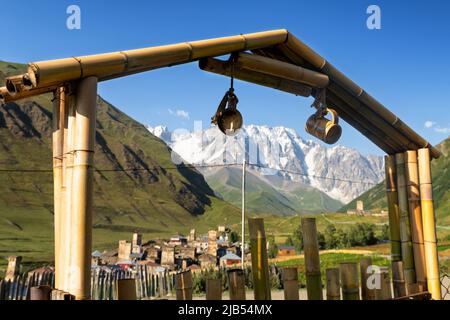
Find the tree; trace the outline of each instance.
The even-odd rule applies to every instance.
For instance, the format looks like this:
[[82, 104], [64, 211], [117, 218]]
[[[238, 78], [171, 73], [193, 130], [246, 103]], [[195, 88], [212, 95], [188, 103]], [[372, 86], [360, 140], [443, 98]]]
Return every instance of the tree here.
[[232, 231], [230, 234], [230, 240], [233, 244], [234, 243], [238, 242], [240, 238], [237, 232], [236, 231]]
[[268, 247], [268, 257], [271, 258], [275, 258], [277, 255], [278, 251], [278, 247], [275, 242], [275, 239], [273, 235], [267, 237]]
[[328, 224], [325, 229], [324, 236], [325, 248], [329, 249], [333, 249], [338, 247], [339, 245], [339, 243], [336, 232], [338, 232], [337, 231], [336, 227], [332, 224]]

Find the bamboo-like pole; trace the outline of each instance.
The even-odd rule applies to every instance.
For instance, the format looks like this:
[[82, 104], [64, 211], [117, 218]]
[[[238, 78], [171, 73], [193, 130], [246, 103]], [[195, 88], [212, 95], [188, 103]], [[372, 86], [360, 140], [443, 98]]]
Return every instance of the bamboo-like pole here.
[[361, 294], [362, 300], [374, 300], [375, 298], [375, 294], [374, 289], [370, 288], [368, 285], [368, 281], [370, 274], [369, 276], [368, 270], [372, 265], [372, 258], [370, 257], [364, 257], [360, 259], [360, 263], [361, 285]]
[[61, 288], [63, 274], [61, 274], [62, 258], [61, 236], [62, 230], [62, 217], [64, 208], [61, 208], [62, 202], [63, 167], [64, 137], [64, 126], [66, 114], [65, 99], [66, 91], [66, 87], [61, 87], [53, 92], [53, 112], [52, 123], [53, 131], [52, 135], [53, 157], [53, 172], [54, 194], [54, 220], [55, 264], [55, 288]]
[[340, 281], [339, 268], [329, 268], [327, 269], [326, 270], [326, 281], [327, 279], [326, 292], [327, 300], [339, 300], [341, 299], [340, 290]]
[[392, 299], [392, 291], [389, 273], [389, 271], [387, 267], [380, 267], [378, 273], [379, 278], [380, 276], [380, 288], [375, 290], [375, 299], [378, 300], [388, 300]]
[[403, 266], [403, 262], [401, 261], [393, 261], [392, 264], [392, 276], [393, 280], [394, 296], [396, 298], [403, 297], [409, 294], [408, 293], [408, 292], [405, 280]]
[[323, 296], [321, 276], [320, 265], [319, 248], [317, 236], [316, 222], [315, 218], [302, 218], [301, 221], [303, 236], [304, 255], [305, 263], [305, 269], [307, 292], [308, 300], [322, 300]]
[[176, 299], [179, 300], [192, 300], [193, 287], [192, 274], [190, 270], [189, 270], [175, 274], [175, 279]]
[[439, 264], [437, 248], [436, 225], [433, 201], [432, 181], [430, 163], [430, 151], [428, 148], [418, 149], [418, 158], [419, 178], [420, 184], [421, 206], [423, 227], [424, 245], [425, 252], [427, 284], [428, 290], [432, 294], [432, 299], [439, 300], [441, 299], [441, 289], [439, 271]]
[[340, 263], [339, 267], [340, 271], [341, 284], [342, 290], [342, 294], [343, 300], [360, 300], [359, 282], [358, 275], [358, 269], [356, 263]]
[[323, 88], [327, 86], [329, 82], [329, 78], [324, 74], [301, 67], [285, 62], [257, 55], [245, 53], [239, 53], [237, 60], [237, 64], [240, 68], [257, 72], [305, 84], [312, 87]]
[[93, 77], [89, 77], [79, 81], [76, 93], [76, 107], [75, 124], [76, 135], [74, 143], [74, 156], [72, 183], [72, 197], [71, 206], [72, 210], [71, 225], [71, 251], [70, 288], [69, 293], [74, 294], [78, 300], [90, 298], [91, 272], [92, 236], [92, 213], [93, 191], [93, 163], [95, 136], [96, 112], [97, 86], [97, 78]]
[[236, 66], [235, 66], [232, 72], [231, 64], [229, 61], [223, 61], [213, 58], [204, 58], [199, 61], [199, 68], [202, 70], [226, 76], [231, 76], [231, 72], [234, 78], [244, 81], [264, 86], [297, 95], [307, 97], [311, 95], [312, 89], [304, 84], [261, 73], [248, 70], [243, 70]]
[[182, 43], [109, 53], [30, 63], [28, 70], [29, 77], [33, 87], [41, 87], [56, 83], [81, 79], [83, 77], [96, 76], [100, 81], [163, 67], [194, 61], [204, 57], [225, 55], [230, 53], [267, 47], [284, 42], [287, 37], [287, 29], [276, 30], [212, 39]]
[[71, 281], [71, 271], [72, 249], [71, 242], [73, 238], [72, 231], [72, 206], [71, 206], [73, 194], [72, 190], [73, 174], [74, 154], [76, 131], [76, 97], [74, 93], [76, 92], [76, 84], [73, 83], [68, 86], [66, 95], [65, 108], [66, 115], [64, 120], [63, 167], [61, 201], [62, 219], [61, 217], [62, 229], [60, 239], [60, 246], [63, 253], [61, 260], [62, 261], [61, 270], [62, 278], [61, 289], [72, 294], [70, 285]]
[[389, 224], [390, 235], [391, 253], [391, 261], [401, 261], [402, 257], [401, 245], [400, 228], [400, 218], [398, 204], [397, 177], [397, 172], [395, 162], [395, 156], [391, 155], [385, 157], [386, 186], [387, 202], [388, 202]]
[[206, 282], [206, 300], [222, 300], [222, 284], [221, 279], [207, 279]]
[[231, 269], [227, 271], [229, 284], [229, 299], [232, 300], [246, 300], [245, 285], [245, 278], [244, 271], [241, 269]]
[[430, 146], [428, 142], [416, 133], [395, 115], [346, 76], [307, 45], [298, 39], [292, 34], [288, 32], [287, 40], [282, 44], [278, 45], [278, 47], [285, 47], [290, 50], [293, 54], [299, 57], [311, 65], [318, 71], [320, 71], [328, 75], [332, 83], [337, 83], [342, 88], [356, 98], [361, 102], [361, 109], [365, 108], [375, 110], [377, 111], [377, 116], [381, 117], [384, 121], [388, 123], [409, 140], [420, 147], [430, 147], [433, 158], [437, 158], [442, 154], [435, 148]]
[[415, 268], [418, 290], [420, 292], [426, 291], [427, 282], [426, 279], [426, 271], [425, 258], [423, 234], [422, 215], [420, 205], [420, 197], [419, 182], [417, 158], [417, 151], [413, 150], [405, 152], [405, 165], [407, 188], [411, 227], [411, 235], [412, 239]]
[[297, 268], [293, 267], [287, 267], [282, 269], [282, 276], [285, 300], [299, 300], [299, 293], [298, 276], [298, 272]]
[[7, 87], [0, 87], [0, 102], [6, 103], [36, 96], [42, 94], [53, 92], [54, 90], [58, 88], [58, 86], [50, 86], [52, 87], [35, 88], [37, 89], [25, 90], [21, 91], [13, 95], [10, 94], [6, 88]]
[[271, 292], [268, 263], [266, 237], [264, 227], [264, 220], [261, 218], [249, 218], [248, 222], [251, 251], [252, 268], [253, 284], [255, 300], [271, 300]]
[[407, 189], [405, 171], [405, 158], [403, 153], [397, 153], [395, 156], [397, 174], [398, 204], [400, 220], [400, 233], [403, 265], [404, 267], [405, 279], [408, 286], [416, 283], [416, 278], [414, 266], [414, 259], [412, 247], [411, 233], [411, 229], [409, 215], [408, 204]]
[[118, 300], [137, 300], [136, 287], [136, 280], [134, 279], [118, 279], [117, 282], [117, 290], [116, 294]]

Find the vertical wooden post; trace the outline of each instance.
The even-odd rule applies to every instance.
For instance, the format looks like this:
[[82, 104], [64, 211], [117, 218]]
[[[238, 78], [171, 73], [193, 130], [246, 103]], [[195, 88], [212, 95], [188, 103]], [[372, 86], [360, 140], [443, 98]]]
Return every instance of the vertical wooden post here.
[[222, 300], [222, 285], [220, 277], [219, 279], [207, 279], [206, 282], [206, 300]]
[[282, 270], [282, 274], [284, 293], [285, 300], [299, 300], [299, 295], [298, 276], [298, 272], [297, 268], [293, 267], [288, 267], [290, 268], [283, 268]]
[[76, 110], [75, 100], [76, 90], [76, 83], [72, 83], [66, 88], [65, 103], [64, 142], [63, 145], [63, 170], [61, 196], [61, 208], [62, 212], [61, 223], [61, 232], [60, 245], [62, 254], [61, 263], [61, 275], [60, 288], [58, 288], [70, 293], [71, 287], [70, 288], [71, 281], [70, 277], [71, 273], [72, 229], [72, 209], [71, 205], [72, 201], [72, 185], [74, 150], [74, 143], [76, 135], [76, 124], [75, 120]]
[[358, 272], [357, 263], [340, 263], [340, 274], [342, 290], [342, 294], [343, 300], [360, 300], [360, 298]]
[[95, 138], [96, 110], [97, 88], [97, 78], [93, 77], [83, 78], [78, 84], [76, 95], [75, 135], [73, 155], [73, 160], [71, 197], [71, 238], [70, 285], [69, 293], [75, 295], [78, 300], [90, 298], [90, 285], [92, 242], [92, 213], [93, 191], [93, 162]]
[[391, 261], [399, 261], [402, 259], [401, 252], [400, 224], [400, 219], [398, 205], [397, 177], [395, 161], [395, 156], [391, 155], [389, 156], [385, 156], [386, 185], [386, 190], [388, 206], [389, 218], [390, 239], [391, 247]]
[[393, 262], [392, 263], [392, 276], [393, 280], [394, 296], [396, 298], [403, 297], [409, 294], [406, 285], [404, 275], [403, 265], [402, 261], [395, 261]]
[[380, 289], [375, 289], [375, 294], [376, 300], [388, 300], [392, 299], [392, 295], [391, 284], [390, 280], [389, 271], [387, 267], [380, 267], [379, 271], [380, 283]]
[[39, 285], [41, 286], [32, 287], [30, 290], [30, 300], [50, 300], [51, 291], [52, 291], [51, 287], [47, 285]]
[[230, 300], [246, 300], [245, 287], [245, 280], [244, 271], [241, 269], [231, 269], [227, 271], [229, 284], [229, 294]]
[[400, 219], [400, 231], [402, 255], [403, 266], [404, 266], [405, 279], [408, 286], [416, 283], [416, 276], [414, 266], [414, 261], [411, 237], [411, 228], [409, 216], [407, 191], [405, 171], [405, 158], [403, 153], [397, 153], [395, 157], [397, 173], [397, 179], [398, 199]]
[[271, 300], [271, 291], [269, 275], [267, 251], [267, 246], [264, 225], [264, 220], [261, 218], [249, 218], [248, 222], [250, 238], [251, 251], [252, 269], [254, 293], [255, 300]]
[[322, 283], [321, 278], [320, 265], [319, 248], [317, 236], [316, 222], [315, 218], [302, 218], [301, 221], [303, 236], [304, 255], [305, 263], [305, 269], [307, 292], [308, 300], [322, 300], [323, 298]]
[[62, 266], [61, 260], [62, 256], [61, 251], [61, 233], [62, 222], [61, 195], [63, 168], [63, 149], [64, 137], [65, 99], [65, 87], [60, 87], [53, 92], [53, 106], [52, 129], [53, 173], [54, 197], [54, 246], [55, 268], [55, 286], [60, 289], [61, 281], [61, 264]]
[[428, 291], [432, 294], [432, 299], [439, 300], [441, 299], [441, 289], [439, 271], [439, 264], [437, 248], [436, 225], [433, 200], [432, 184], [430, 162], [430, 153], [428, 148], [423, 148], [418, 150], [418, 162], [420, 187], [421, 203], [423, 230], [426, 271]]
[[339, 269], [337, 268], [329, 268], [327, 269], [326, 270], [326, 278], [327, 282], [326, 287], [326, 292], [327, 300], [340, 300], [341, 297], [340, 292], [340, 280]]
[[361, 283], [361, 294], [362, 300], [374, 300], [375, 298], [375, 294], [374, 289], [369, 288], [368, 285], [368, 280], [369, 276], [368, 272], [369, 267], [372, 266], [372, 259], [369, 257], [364, 257], [360, 259], [360, 263]]
[[192, 300], [193, 283], [192, 278], [192, 274], [190, 270], [175, 274], [175, 278], [176, 298], [178, 300]]
[[117, 290], [116, 295], [118, 300], [137, 300], [136, 289], [136, 283], [135, 279], [118, 279], [117, 282]]
[[414, 261], [418, 290], [420, 292], [426, 291], [427, 282], [426, 279], [426, 271], [424, 247], [423, 232], [422, 217], [420, 203], [419, 178], [418, 174], [417, 151], [413, 150], [405, 152], [405, 165], [407, 190], [410, 216], [411, 226], [411, 234], [413, 246]]

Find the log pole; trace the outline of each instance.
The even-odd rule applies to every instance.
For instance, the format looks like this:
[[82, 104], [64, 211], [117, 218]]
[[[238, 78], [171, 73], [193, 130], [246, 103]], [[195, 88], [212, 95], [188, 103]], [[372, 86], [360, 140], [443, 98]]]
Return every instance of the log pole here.
[[406, 180], [405, 169], [405, 158], [404, 153], [397, 153], [395, 156], [396, 167], [397, 171], [398, 204], [400, 220], [400, 233], [403, 265], [404, 267], [405, 279], [408, 286], [416, 283], [416, 277], [412, 245], [410, 220], [409, 215], [408, 200]]
[[378, 272], [378, 274], [380, 282], [380, 288], [375, 290], [375, 296], [376, 300], [388, 300], [392, 299], [392, 291], [390, 279], [389, 271], [387, 267], [381, 267]]
[[395, 156], [391, 155], [385, 157], [386, 185], [386, 192], [388, 205], [389, 221], [390, 238], [391, 250], [391, 261], [401, 261], [402, 257], [401, 249], [400, 226], [400, 220], [398, 204], [397, 178], [397, 174], [395, 162]]
[[136, 287], [136, 280], [134, 279], [118, 279], [117, 282], [117, 299], [120, 300], [137, 300]]
[[188, 270], [183, 272], [175, 274], [175, 279], [176, 299], [179, 300], [192, 300], [193, 287], [192, 274], [190, 270]]
[[408, 295], [408, 291], [406, 286], [402, 261], [393, 261], [392, 264], [392, 275], [393, 281], [394, 297], [397, 298], [403, 297]]
[[60, 289], [62, 276], [61, 271], [62, 262], [61, 243], [62, 212], [61, 207], [62, 196], [61, 196], [63, 169], [63, 151], [64, 137], [65, 99], [65, 87], [57, 88], [53, 93], [53, 108], [52, 129], [53, 169], [54, 195], [54, 236], [55, 250], [54, 254], [55, 260], [55, 287]]
[[70, 276], [69, 293], [75, 295], [77, 300], [81, 300], [90, 299], [91, 271], [92, 235], [93, 170], [93, 163], [95, 136], [97, 85], [97, 78], [93, 77], [88, 77], [79, 81], [76, 92], [75, 129], [76, 134], [74, 139], [72, 179], [71, 196], [71, 247]]
[[255, 300], [270, 300], [271, 298], [270, 284], [268, 262], [266, 237], [264, 227], [264, 220], [261, 218], [249, 218], [248, 221], [250, 240], [251, 251], [252, 269], [254, 293]]
[[221, 279], [207, 279], [206, 282], [206, 300], [222, 300], [222, 284]]
[[418, 288], [418, 292], [426, 291], [427, 286], [425, 257], [423, 233], [422, 215], [421, 212], [419, 182], [417, 156], [417, 151], [413, 150], [405, 152], [405, 165], [407, 188], [408, 199], [411, 227], [411, 233], [413, 248], [414, 260], [416, 276]]
[[227, 271], [228, 275], [229, 287], [229, 296], [230, 300], [246, 300], [245, 287], [245, 280], [244, 271], [241, 269], [232, 269]]
[[322, 283], [321, 278], [320, 265], [319, 248], [317, 236], [316, 222], [315, 218], [302, 218], [301, 221], [303, 236], [304, 255], [305, 263], [305, 269], [307, 292], [308, 300], [322, 300], [323, 298]]
[[286, 267], [288, 268], [283, 268], [282, 273], [282, 274], [284, 293], [285, 300], [299, 300], [299, 291], [298, 276], [298, 272], [297, 268], [293, 267]]
[[374, 289], [370, 288], [368, 285], [369, 275], [370, 277], [369, 271], [369, 267], [372, 266], [372, 258], [370, 257], [364, 257], [360, 259], [360, 263], [361, 285], [361, 294], [362, 300], [374, 300], [375, 298], [375, 294]]
[[427, 148], [423, 148], [418, 150], [418, 163], [420, 187], [422, 219], [424, 243], [427, 283], [428, 290], [434, 300], [441, 300], [441, 290], [439, 270], [439, 263], [437, 249], [436, 224], [433, 202], [432, 184], [430, 162], [430, 150]]
[[358, 275], [358, 269], [356, 263], [340, 263], [339, 270], [340, 268], [340, 274], [343, 300], [360, 300], [359, 282]]
[[340, 290], [340, 281], [339, 268], [328, 268], [330, 269], [326, 269], [326, 279], [327, 283], [326, 288], [326, 292], [327, 300], [339, 300], [341, 299]]

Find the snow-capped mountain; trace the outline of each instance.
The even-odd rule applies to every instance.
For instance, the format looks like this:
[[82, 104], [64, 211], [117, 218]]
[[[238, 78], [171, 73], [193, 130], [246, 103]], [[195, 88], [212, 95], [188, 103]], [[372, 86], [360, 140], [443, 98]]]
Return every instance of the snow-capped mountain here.
[[[331, 197], [345, 203], [349, 202], [381, 181], [384, 177], [384, 165], [382, 157], [370, 155], [366, 156], [360, 154], [357, 150], [340, 146], [326, 147], [311, 140], [306, 140], [299, 136], [295, 130], [283, 127], [272, 127], [256, 125], [247, 125], [240, 130], [238, 134], [232, 137], [225, 136], [215, 127], [193, 132], [185, 130], [177, 130], [171, 133], [165, 126], [147, 127], [150, 132], [163, 140], [179, 155], [187, 162], [198, 166], [216, 164], [242, 164], [244, 154], [251, 168], [264, 176], [266, 180], [277, 181], [278, 187], [289, 188], [289, 182], [293, 182], [316, 188]], [[280, 180], [287, 182], [283, 186], [279, 185]], [[275, 176], [284, 178], [282, 179], [271, 179]]]

